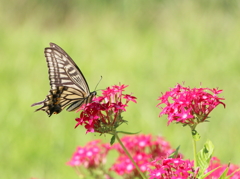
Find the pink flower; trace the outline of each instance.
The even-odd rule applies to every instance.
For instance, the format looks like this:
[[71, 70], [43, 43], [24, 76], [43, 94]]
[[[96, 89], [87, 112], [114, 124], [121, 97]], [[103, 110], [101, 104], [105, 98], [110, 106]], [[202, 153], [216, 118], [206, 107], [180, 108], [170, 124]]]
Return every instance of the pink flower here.
[[79, 126], [80, 125], [84, 125], [88, 132], [109, 133], [111, 134], [119, 126], [123, 123], [128, 121], [123, 120], [122, 115], [121, 117], [122, 112], [126, 111], [126, 107], [127, 107], [129, 102], [131, 101], [135, 103], [136, 103], [136, 97], [127, 94], [123, 94], [124, 89], [128, 86], [124, 85], [118, 85], [120, 86], [114, 85], [116, 86], [109, 87], [105, 90], [102, 90], [102, 96], [98, 97], [93, 100], [95, 101], [91, 103], [81, 107], [81, 109], [85, 109], [80, 113], [80, 118], [76, 118], [77, 123], [75, 127]]
[[[175, 122], [189, 125], [195, 127], [197, 124], [205, 121], [212, 110], [220, 104], [222, 104], [225, 108], [225, 104], [221, 101], [225, 99], [217, 96], [223, 91], [215, 88], [211, 89], [207, 88], [196, 88], [184, 87], [179, 84], [172, 89], [164, 94], [157, 99], [161, 102], [157, 105], [161, 109], [160, 116], [164, 115], [168, 115], [168, 126], [171, 122], [175, 121]], [[166, 105], [165, 108], [161, 107], [162, 103]]]
[[[227, 167], [229, 165], [225, 164], [221, 164], [220, 160], [216, 157], [212, 157], [211, 162], [210, 160], [210, 164], [208, 168], [205, 173], [207, 173], [212, 170], [220, 166], [222, 166], [216, 170], [207, 177], [206, 179], [218, 179]], [[229, 179], [239, 179], [240, 177], [240, 171], [239, 171], [235, 173], [234, 172], [235, 170], [240, 169], [240, 166], [232, 164], [229, 167], [229, 172], [228, 170], [227, 176], [231, 175], [233, 173], [235, 174]]]
[[192, 162], [188, 160], [184, 160], [180, 158], [168, 158], [164, 159], [160, 158], [157, 158], [149, 164], [150, 170], [149, 168], [150, 175], [150, 179], [188, 179], [192, 177], [193, 175], [193, 162]]
[[77, 147], [77, 148], [69, 162], [67, 162], [67, 165], [74, 166], [83, 166], [86, 168], [96, 168], [105, 163], [106, 161], [106, 156], [108, 153], [110, 149], [110, 146], [107, 144], [102, 144], [100, 140], [96, 140], [94, 141], [88, 142], [86, 146], [82, 147]]
[[[121, 140], [125, 147], [130, 151], [135, 153], [143, 151], [148, 147], [151, 145], [152, 136], [150, 135], [135, 135], [133, 136], [124, 136]], [[124, 154], [125, 156], [125, 153], [120, 144], [119, 145], [118, 143], [113, 145], [113, 148], [117, 150], [120, 154]]]
[[[133, 136], [126, 136], [121, 139], [122, 142], [140, 169], [143, 173], [146, 173], [148, 168], [148, 163], [152, 160], [157, 157], [163, 157], [165, 158], [171, 154], [174, 150], [170, 147], [169, 143], [165, 141], [162, 137], [153, 138], [151, 135], [135, 135]], [[120, 145], [121, 144], [114, 144], [112, 148], [112, 149], [116, 149], [119, 153], [119, 156], [117, 160], [110, 169], [120, 175], [124, 178], [130, 178], [139, 177], [139, 174], [134, 166], [131, 161], [125, 153]]]
[[[118, 175], [125, 175], [135, 177], [139, 176], [139, 174], [129, 158], [125, 155], [120, 155], [117, 160], [115, 164], [111, 167], [111, 170], [115, 171]], [[146, 172], [147, 170], [147, 165], [151, 156], [150, 154], [143, 153], [139, 153], [132, 156], [134, 160], [137, 164], [142, 172]]]

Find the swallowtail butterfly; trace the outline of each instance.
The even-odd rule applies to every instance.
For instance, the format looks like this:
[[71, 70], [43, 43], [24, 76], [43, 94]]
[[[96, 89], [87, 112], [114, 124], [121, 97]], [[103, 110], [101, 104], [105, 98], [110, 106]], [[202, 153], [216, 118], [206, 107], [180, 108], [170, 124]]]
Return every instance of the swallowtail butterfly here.
[[45, 48], [45, 51], [44, 51], [48, 67], [49, 78], [50, 82], [51, 89], [50, 89], [49, 93], [43, 101], [32, 104], [31, 106], [40, 105], [43, 106], [35, 110], [37, 111], [41, 110], [46, 112], [50, 117], [53, 113], [56, 114], [60, 113], [64, 108], [68, 106], [67, 111], [73, 111], [79, 108], [81, 105], [86, 104], [91, 102], [93, 98], [96, 94], [96, 92], [90, 92], [89, 87], [86, 80], [84, 76], [79, 68], [67, 53], [60, 47], [54, 43], [50, 43], [50, 47]]

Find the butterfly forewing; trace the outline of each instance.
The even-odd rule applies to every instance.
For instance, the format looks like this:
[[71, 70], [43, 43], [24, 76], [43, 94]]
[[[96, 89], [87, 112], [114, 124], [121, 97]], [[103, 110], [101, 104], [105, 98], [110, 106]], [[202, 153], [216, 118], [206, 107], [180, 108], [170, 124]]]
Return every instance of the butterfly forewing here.
[[45, 56], [48, 64], [49, 72], [49, 77], [51, 89], [56, 89], [57, 86], [65, 86], [74, 88], [78, 89], [79, 88], [88, 93], [89, 95], [89, 88], [87, 83], [83, 75], [80, 70], [76, 65], [68, 54], [61, 49], [61, 52], [56, 49], [60, 49], [61, 48], [55, 45], [55, 46], [59, 48], [54, 48], [54, 44], [51, 44], [51, 47], [45, 49]]
[[60, 47], [53, 43], [50, 43], [50, 47], [44, 49], [45, 55], [48, 66], [49, 71], [49, 77], [51, 89], [50, 90], [49, 95], [47, 95], [45, 100], [34, 104], [31, 106], [39, 105], [43, 105], [35, 111], [44, 110], [50, 117], [54, 113], [58, 113], [62, 111], [65, 107], [70, 106], [66, 109], [69, 111], [73, 111], [80, 107], [83, 104], [89, 103], [96, 94], [96, 92], [90, 93], [88, 85], [82, 73], [78, 67], [68, 54]]

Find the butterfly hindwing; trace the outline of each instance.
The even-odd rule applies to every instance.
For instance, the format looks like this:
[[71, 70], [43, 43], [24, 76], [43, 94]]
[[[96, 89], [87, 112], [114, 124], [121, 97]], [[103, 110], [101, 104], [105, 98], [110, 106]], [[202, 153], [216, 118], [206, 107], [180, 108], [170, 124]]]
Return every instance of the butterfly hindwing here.
[[50, 84], [51, 88], [48, 95], [46, 96], [45, 100], [34, 104], [31, 106], [39, 105], [43, 105], [35, 111], [41, 110], [46, 112], [50, 117], [54, 113], [60, 113], [65, 107], [70, 106], [66, 109], [69, 111], [73, 111], [80, 107], [82, 104], [91, 103], [92, 99], [96, 94], [96, 92], [90, 92], [88, 85], [82, 73], [78, 67], [68, 54], [60, 47], [54, 43], [50, 43], [50, 47], [45, 48], [45, 51], [44, 51], [49, 71], [48, 69]]

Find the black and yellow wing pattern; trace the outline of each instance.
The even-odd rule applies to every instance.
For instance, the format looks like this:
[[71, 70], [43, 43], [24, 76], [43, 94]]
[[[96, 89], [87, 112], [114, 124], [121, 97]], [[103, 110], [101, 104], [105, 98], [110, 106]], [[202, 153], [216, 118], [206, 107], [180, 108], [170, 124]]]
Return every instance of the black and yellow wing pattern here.
[[35, 111], [41, 110], [46, 112], [50, 117], [53, 113], [58, 115], [64, 108], [68, 106], [67, 111], [73, 111], [79, 108], [81, 105], [86, 104], [91, 102], [93, 98], [96, 94], [96, 92], [90, 92], [89, 87], [86, 80], [84, 76], [79, 68], [68, 54], [60, 47], [54, 43], [50, 43], [50, 47], [45, 48], [45, 51], [44, 51], [48, 67], [48, 69], [50, 84], [51, 89], [50, 89], [49, 93], [43, 101], [32, 104], [31, 106], [40, 105], [43, 105]]

